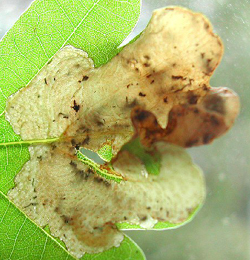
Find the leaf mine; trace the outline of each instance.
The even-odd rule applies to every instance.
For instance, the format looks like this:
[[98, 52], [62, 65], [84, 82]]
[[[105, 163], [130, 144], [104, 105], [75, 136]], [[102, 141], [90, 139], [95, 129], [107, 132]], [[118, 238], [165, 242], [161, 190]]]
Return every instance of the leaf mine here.
[[[23, 168], [16, 178], [16, 187], [7, 194], [25, 213], [41, 226], [49, 224], [52, 234], [64, 241], [69, 251], [79, 258], [86, 252], [91, 253], [100, 252], [114, 246], [118, 246], [124, 237], [117, 228], [116, 223], [127, 223], [139, 225], [144, 228], [153, 228], [157, 222], [184, 223], [194, 210], [202, 204], [205, 196], [205, 186], [201, 172], [192, 162], [182, 148], [176, 146], [188, 147], [209, 143], [227, 131], [232, 125], [238, 113], [239, 107], [238, 97], [228, 88], [211, 88], [208, 81], [221, 60], [223, 48], [220, 38], [213, 33], [211, 25], [204, 16], [179, 7], [156, 9], [148, 26], [138, 39], [126, 47], [108, 63], [95, 69], [92, 61], [85, 52], [68, 46], [59, 51], [26, 88], [19, 91], [8, 100], [7, 109], [7, 117], [16, 133], [20, 134], [23, 140], [55, 138], [59, 137], [60, 141], [49, 145], [30, 146], [31, 159]], [[113, 154], [112, 167], [125, 181], [117, 183], [96, 174], [101, 168], [77, 160], [76, 151], [80, 146], [101, 154], [106, 161], [111, 161], [110, 154]], [[148, 166], [132, 152], [122, 148], [126, 143], [138, 137], [143, 145], [161, 160], [153, 170], [156, 174], [144, 174]]]
[[8, 193], [9, 198], [40, 226], [45, 226], [49, 224], [51, 233], [64, 241], [68, 249], [73, 255], [80, 257], [84, 252], [95, 253], [119, 245], [124, 237], [116, 227], [116, 223], [126, 223], [135, 224], [147, 229], [153, 228], [156, 223], [167, 221], [173, 223], [183, 223], [195, 209], [203, 202], [205, 195], [204, 181], [201, 172], [192, 162], [190, 158], [183, 149], [163, 143], [158, 143], [156, 149], [162, 154], [162, 166], [158, 176], [153, 175], [143, 176], [144, 165], [128, 151], [124, 151], [119, 154], [113, 165], [115, 171], [126, 177], [127, 181], [119, 183], [106, 180], [95, 174], [91, 168], [60, 153], [60, 145], [55, 148], [48, 146], [38, 146], [30, 148], [31, 158], [16, 178], [16, 187]]

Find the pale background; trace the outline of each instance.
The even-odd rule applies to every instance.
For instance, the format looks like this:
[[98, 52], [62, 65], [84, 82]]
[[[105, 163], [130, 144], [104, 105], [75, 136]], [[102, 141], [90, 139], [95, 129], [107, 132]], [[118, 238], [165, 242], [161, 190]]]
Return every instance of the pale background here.
[[[161, 0], [143, 0], [142, 15], [134, 33], [131, 34], [132, 38], [144, 29], [150, 18], [153, 9], [169, 5], [181, 5], [206, 14], [213, 24], [216, 32], [222, 37], [225, 47], [225, 55], [211, 82], [212, 86], [226, 86], [232, 88], [239, 94], [242, 104], [241, 114], [232, 130], [224, 136], [210, 145], [189, 150], [194, 160], [204, 170], [207, 183], [207, 199], [205, 205], [193, 221], [185, 226], [175, 230], [163, 231], [134, 231], [126, 232], [143, 248], [148, 260], [245, 260], [250, 259], [250, 183], [249, 179], [250, 169], [250, 0], [177, 0], [173, 1]], [[0, 0], [0, 39], [32, 1], [28, 0]]]

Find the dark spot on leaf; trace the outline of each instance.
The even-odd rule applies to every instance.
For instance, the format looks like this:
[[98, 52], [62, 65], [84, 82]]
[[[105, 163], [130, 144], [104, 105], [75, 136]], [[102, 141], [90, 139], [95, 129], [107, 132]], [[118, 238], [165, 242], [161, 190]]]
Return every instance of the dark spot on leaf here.
[[64, 223], [67, 224], [69, 224], [72, 220], [73, 219], [67, 216], [63, 215], [60, 217], [62, 218]]
[[79, 111], [80, 107], [80, 105], [77, 105], [76, 101], [74, 99], [74, 106], [71, 107], [77, 112]]
[[163, 100], [164, 103], [168, 103], [168, 98], [166, 96]]
[[82, 170], [78, 170], [74, 173], [76, 173], [76, 176], [78, 176], [83, 180], [87, 180], [89, 178], [90, 174], [88, 171], [86, 172]]
[[196, 108], [192, 111], [196, 114], [199, 114], [199, 110]]
[[143, 121], [149, 117], [150, 116], [149, 112], [145, 111], [139, 111], [141, 110], [137, 111], [139, 110], [135, 111], [136, 115], [135, 114], [135, 119], [138, 121]]
[[129, 104], [129, 102], [126, 98], [126, 102], [125, 107], [128, 108], [132, 108], [136, 106], [137, 104], [138, 106], [138, 102], [136, 98], [131, 102]]
[[213, 134], [206, 133], [203, 137], [203, 143], [205, 144], [209, 143], [214, 136], [213, 135]]
[[168, 135], [173, 132], [177, 125], [177, 123], [176, 114], [172, 111], [170, 111], [169, 114], [169, 118], [167, 127], [166, 131], [166, 135]]
[[216, 116], [212, 115], [211, 118], [211, 123], [214, 125], [218, 126], [220, 123]]
[[40, 162], [42, 160], [42, 156], [38, 156], [37, 158]]
[[103, 179], [98, 177], [95, 177], [94, 180], [95, 182], [99, 183], [103, 182]]
[[90, 78], [88, 76], [83, 76], [82, 81], [86, 81]]
[[194, 95], [190, 92], [190, 96], [189, 94], [188, 99], [189, 104], [193, 104], [191, 105], [196, 104], [197, 104], [198, 98], [198, 96]]
[[191, 147], [197, 143], [198, 143], [198, 139], [193, 139], [195, 140], [190, 140], [186, 142], [185, 147]]
[[207, 96], [204, 100], [204, 107], [208, 110], [217, 112], [221, 114], [223, 114], [225, 113], [224, 102], [221, 96], [220, 96], [213, 94], [209, 96]]
[[111, 183], [107, 181], [103, 181], [103, 182], [107, 188], [108, 187], [111, 186]]
[[83, 140], [82, 145], [88, 145], [90, 140], [90, 137], [88, 136]]
[[71, 161], [70, 162], [69, 164], [75, 169], [77, 168], [77, 164], [75, 162]]
[[202, 89], [205, 91], [209, 90], [208, 89], [207, 85], [205, 84], [203, 84]]
[[39, 204], [37, 203], [31, 203], [26, 206], [23, 207], [26, 208], [27, 208], [31, 206], [35, 206]]
[[141, 92], [139, 92], [139, 96], [144, 97], [147, 95]]
[[186, 76], [184, 79], [184, 77], [179, 75], [179, 76], [172, 75], [172, 79], [175, 80], [180, 80], [178, 79], [182, 80], [186, 80]]
[[210, 24], [206, 23], [205, 22], [204, 27], [207, 31], [209, 29], [209, 25]]
[[62, 116], [63, 118], [68, 119], [69, 117], [69, 116], [62, 113], [59, 113], [58, 116]]
[[51, 147], [52, 150], [55, 150], [56, 149], [56, 145], [54, 144], [52, 144]]
[[100, 127], [104, 125], [104, 120], [102, 119], [97, 115], [96, 115], [93, 120], [94, 121], [96, 125]]

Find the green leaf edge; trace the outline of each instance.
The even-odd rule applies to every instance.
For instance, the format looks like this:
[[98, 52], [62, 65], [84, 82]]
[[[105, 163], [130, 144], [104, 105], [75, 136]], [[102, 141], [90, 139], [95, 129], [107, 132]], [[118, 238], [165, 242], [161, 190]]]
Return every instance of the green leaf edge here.
[[[62, 250], [74, 259], [77, 259], [70, 255], [70, 254], [62, 244], [58, 242], [56, 238], [53, 237], [50, 233], [49, 231], [48, 233], [45, 226], [45, 229], [44, 229], [40, 227], [32, 220], [21, 210], [3, 193], [0, 189], [0, 202], [3, 198], [3, 200], [7, 201], [10, 205], [11, 206], [20, 213], [21, 217], [25, 218], [26, 219], [30, 222], [35, 226], [38, 227], [39, 231], [43, 233], [53, 241], [55, 242], [56, 247], [60, 248], [60, 250]], [[3, 215], [1, 219], [0, 223], [0, 225], [3, 220], [5, 215]]]
[[[101, 253], [93, 254], [86, 254], [80, 259], [83, 260], [104, 260], [103, 257], [105, 257], [105, 259], [112, 260], [146, 260], [145, 254], [144, 253], [140, 247], [128, 236], [124, 234], [124, 239], [119, 247], [112, 247], [112, 248]], [[123, 255], [125, 250], [126, 254], [127, 252], [128, 254], [127, 247], [131, 248], [131, 245], [137, 249], [134, 252], [133, 250], [133, 255], [129, 255], [125, 257], [127, 258], [117, 258], [114, 254], [113, 252], [115, 251], [115, 253], [119, 256], [121, 256], [122, 255], [118, 253], [121, 252]]]
[[116, 225], [119, 230], [164, 230], [175, 229], [185, 225], [193, 220], [202, 207], [203, 206], [203, 202], [202, 204], [198, 205], [189, 215], [187, 219], [183, 222], [179, 223], [172, 223], [167, 221], [165, 222], [157, 222], [154, 226], [153, 228], [149, 228], [149, 229], [144, 228], [139, 225], [136, 225], [128, 223], [123, 222], [121, 223], [117, 223]]

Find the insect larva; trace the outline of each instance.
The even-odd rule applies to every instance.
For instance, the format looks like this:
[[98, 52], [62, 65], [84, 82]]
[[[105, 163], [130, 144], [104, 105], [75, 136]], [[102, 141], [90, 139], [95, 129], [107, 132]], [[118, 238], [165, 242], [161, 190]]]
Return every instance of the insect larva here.
[[118, 183], [125, 179], [119, 174], [113, 170], [108, 167], [103, 166], [96, 163], [92, 160], [87, 157], [79, 150], [77, 150], [77, 158], [86, 165], [88, 165], [95, 173], [108, 180], [112, 180]]

